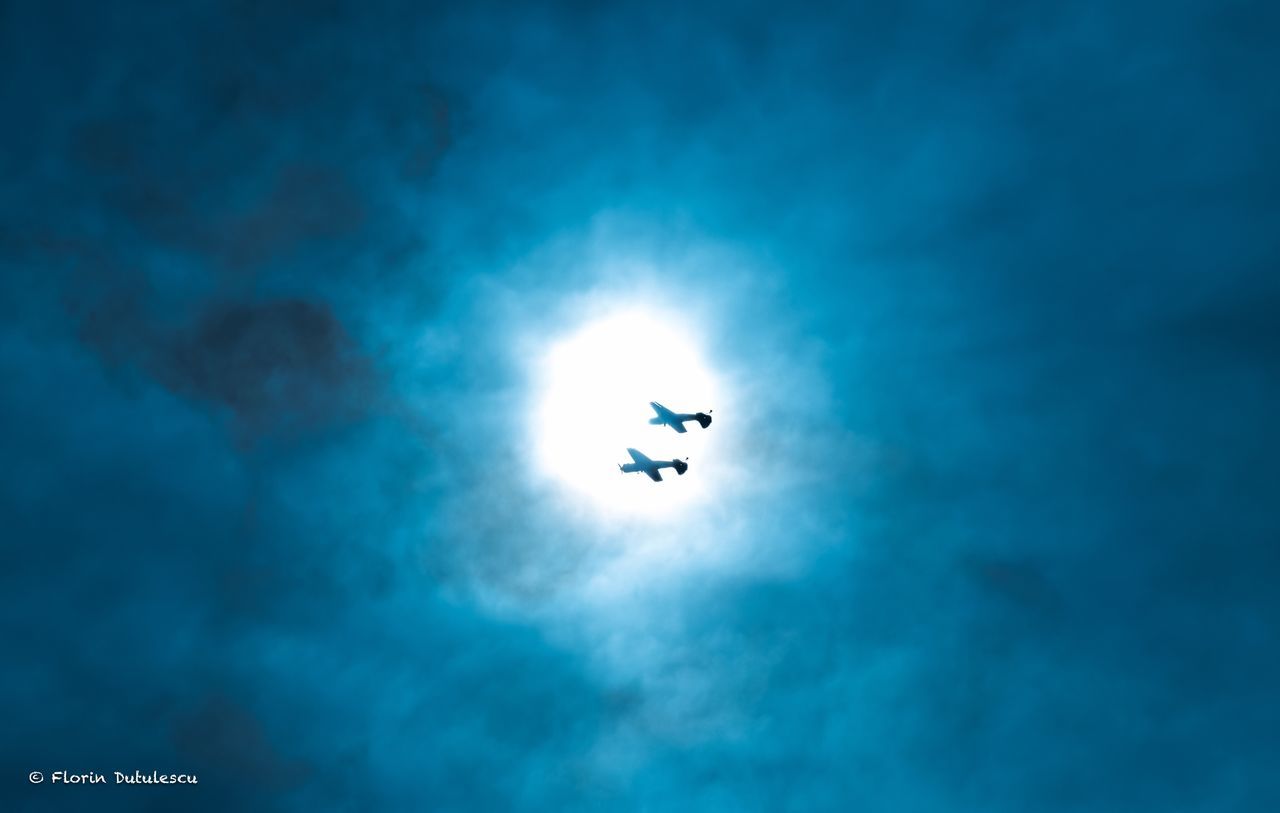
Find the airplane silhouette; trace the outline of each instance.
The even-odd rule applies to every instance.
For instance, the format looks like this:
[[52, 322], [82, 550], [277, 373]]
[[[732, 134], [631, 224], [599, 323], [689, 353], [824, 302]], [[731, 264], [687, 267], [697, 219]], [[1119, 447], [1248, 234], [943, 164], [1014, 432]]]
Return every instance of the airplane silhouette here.
[[680, 434], [687, 431], [683, 424], [687, 421], [696, 420], [705, 430], [712, 421], [710, 410], [706, 413], [701, 412], [695, 413], [676, 413], [655, 401], [649, 403], [657, 415], [648, 422], [653, 425], [668, 425]]
[[629, 447], [627, 451], [635, 462], [619, 465], [620, 472], [631, 473], [642, 471], [648, 475], [653, 481], [658, 482], [662, 481], [662, 477], [658, 470], [662, 468], [675, 468], [677, 475], [682, 475], [688, 470], [688, 464], [684, 460], [654, 461], [635, 449]]

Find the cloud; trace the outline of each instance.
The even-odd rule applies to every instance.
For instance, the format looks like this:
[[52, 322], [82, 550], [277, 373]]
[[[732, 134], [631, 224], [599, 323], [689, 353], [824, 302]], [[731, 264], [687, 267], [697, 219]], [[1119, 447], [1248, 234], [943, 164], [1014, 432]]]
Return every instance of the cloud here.
[[194, 397], [229, 409], [248, 432], [271, 430], [290, 423], [302, 428], [358, 417], [372, 396], [373, 378], [370, 362], [353, 347], [351, 339], [327, 307], [299, 299], [255, 304], [236, 303], [210, 306], [190, 329], [176, 336], [156, 360], [158, 378], [178, 394]]
[[[248, 4], [140, 10], [6, 5], [1, 212], [0, 506], [10, 560], [4, 570], [8, 776], [34, 770], [199, 769], [209, 776], [184, 809], [625, 810], [991, 810], [1274, 809], [1275, 555], [1274, 333], [1268, 322], [1276, 166], [1268, 147], [1278, 110], [1265, 89], [1275, 15], [1246, 5], [958, 10], [942, 3], [775, 14], [758, 6], [437, 7], [335, 2], [305, 11]], [[726, 488], [697, 515], [658, 529], [589, 521], [563, 493], [529, 475], [529, 396], [539, 348], [619, 300], [660, 306], [697, 329], [735, 398], [715, 408]], [[125, 794], [62, 797], [25, 784], [4, 789], [8, 808], [135, 805]]]

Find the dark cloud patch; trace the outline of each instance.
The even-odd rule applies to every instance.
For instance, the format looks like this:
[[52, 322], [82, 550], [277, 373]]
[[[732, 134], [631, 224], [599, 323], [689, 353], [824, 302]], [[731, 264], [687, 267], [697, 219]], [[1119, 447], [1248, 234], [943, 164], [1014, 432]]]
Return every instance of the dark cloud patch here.
[[[0, 498], [4, 624], [5, 809], [138, 808], [136, 794], [58, 795], [20, 781], [32, 769], [198, 768], [209, 777], [184, 810], [510, 810], [1267, 811], [1277, 809], [1276, 513], [1276, 180], [1275, 12], [1257, 3], [964, 8], [943, 2], [779, 13], [762, 5], [423, 5], [374, 3], [119, 5], [7, 3], [0, 12], [0, 170]], [[660, 531], [587, 520], [556, 489], [533, 484], [527, 409], [531, 345], [573, 325], [573, 303], [600, 292], [665, 295], [670, 319], [695, 322], [743, 402], [709, 431], [743, 430], [733, 460], [750, 474], [705, 514]], [[661, 542], [647, 561], [631, 546]]]
[[171, 734], [178, 753], [206, 770], [209, 782], [245, 781], [277, 791], [294, 787], [306, 780], [312, 769], [304, 763], [291, 760], [280, 754], [270, 741], [260, 721], [245, 709], [224, 696], [213, 696], [195, 711], [176, 720]]
[[248, 443], [259, 437], [296, 435], [351, 422], [366, 414], [380, 397], [373, 361], [358, 348], [350, 334], [325, 303], [296, 299], [249, 302], [213, 302], [202, 308], [189, 324], [171, 327], [158, 323], [127, 285], [108, 290], [81, 314], [77, 336], [109, 363], [133, 365], [179, 396], [193, 399], [232, 417], [237, 437]]
[[140, 146], [136, 138], [136, 122], [120, 118], [100, 118], [83, 122], [75, 128], [72, 134], [70, 149], [72, 159], [97, 174], [118, 177], [134, 172], [139, 168], [141, 160], [138, 150]]
[[224, 245], [229, 262], [236, 268], [253, 265], [299, 244], [346, 236], [359, 229], [365, 216], [360, 200], [349, 187], [341, 176], [325, 170], [290, 167], [282, 171], [265, 200], [230, 226]]
[[327, 306], [300, 300], [285, 300], [273, 302], [214, 305], [200, 315], [191, 327], [175, 336], [157, 358], [157, 377], [178, 394], [201, 399], [230, 410], [246, 432], [303, 431], [359, 416], [375, 397], [372, 369], [368, 360], [357, 352], [349, 336]]
[[1061, 599], [1039, 568], [1030, 562], [973, 556], [964, 562], [964, 567], [969, 575], [983, 588], [1004, 599], [1012, 602], [1022, 610], [1042, 614], [1052, 614], [1059, 610]]
[[388, 126], [395, 131], [405, 133], [401, 137], [406, 144], [410, 145], [402, 165], [402, 173], [407, 180], [415, 181], [424, 179], [433, 171], [452, 144], [456, 102], [452, 101], [444, 90], [432, 85], [424, 85], [416, 92], [420, 99], [420, 105], [409, 105], [407, 109], [408, 115], [393, 115]]
[[1184, 352], [1195, 355], [1211, 350], [1216, 360], [1246, 359], [1267, 368], [1274, 368], [1280, 359], [1280, 292], [1267, 290], [1245, 299], [1231, 299], [1206, 304], [1193, 312], [1172, 320], [1173, 331], [1184, 340]]

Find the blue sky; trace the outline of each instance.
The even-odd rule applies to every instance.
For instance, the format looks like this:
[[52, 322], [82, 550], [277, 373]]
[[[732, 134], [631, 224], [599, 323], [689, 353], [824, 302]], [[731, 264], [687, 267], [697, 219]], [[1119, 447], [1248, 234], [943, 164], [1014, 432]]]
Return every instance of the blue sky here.
[[[1277, 390], [1280, 350], [1275, 12], [1262, 3], [861, 4], [793, 9], [763, 4], [441, 5], [335, 1], [308, 5], [11, 3], [1, 9], [0, 281], [0, 513], [3, 517], [5, 809], [740, 811], [1270, 811], [1280, 806], [1280, 641]], [[534, 421], [540, 353], [597, 314], [636, 306], [689, 331], [725, 394], [717, 407], [704, 458], [668, 487], [707, 486], [676, 518], [600, 516], [546, 474]], [[22, 780], [30, 770], [197, 772], [199, 788], [61, 788]]]

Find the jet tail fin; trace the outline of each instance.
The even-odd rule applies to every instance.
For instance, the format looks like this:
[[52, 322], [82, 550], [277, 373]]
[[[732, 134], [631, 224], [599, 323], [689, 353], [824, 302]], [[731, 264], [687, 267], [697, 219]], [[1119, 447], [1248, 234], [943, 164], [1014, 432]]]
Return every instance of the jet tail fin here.
[[652, 425], [660, 425], [664, 422], [660, 417], [657, 417], [649, 419], [648, 423]]

